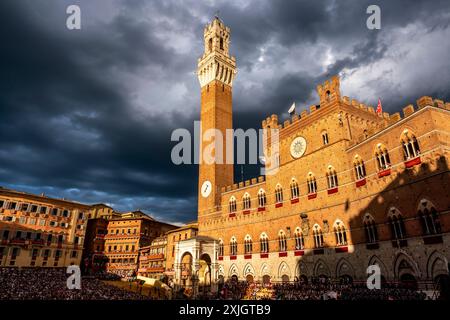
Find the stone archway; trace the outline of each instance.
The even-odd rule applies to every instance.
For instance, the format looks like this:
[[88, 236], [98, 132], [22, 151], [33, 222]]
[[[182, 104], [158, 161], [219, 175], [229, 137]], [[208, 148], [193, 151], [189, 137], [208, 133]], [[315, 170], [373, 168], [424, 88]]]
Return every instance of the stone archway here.
[[429, 257], [427, 263], [427, 278], [435, 280], [438, 276], [443, 275], [449, 275], [448, 265], [448, 261], [446, 257], [442, 254], [436, 251], [434, 251]]
[[[217, 292], [219, 276], [219, 265], [216, 260], [218, 255], [219, 242], [211, 238], [203, 236], [198, 236], [190, 239], [179, 241], [176, 245], [176, 253], [174, 266], [175, 268], [175, 282], [177, 286], [192, 286], [193, 294], [195, 298], [198, 294], [198, 290], [202, 285], [207, 287], [213, 293]], [[190, 281], [184, 281], [184, 278], [189, 275], [190, 273]], [[186, 266], [191, 266], [190, 269]]]
[[385, 265], [382, 261], [378, 256], [374, 255], [369, 259], [368, 266], [374, 265], [378, 265], [378, 266], [380, 269], [381, 274], [381, 278], [386, 280], [391, 278]]
[[323, 277], [330, 278], [331, 276], [330, 270], [329, 269], [327, 265], [323, 260], [319, 259], [316, 263], [314, 267], [314, 276], [317, 277]]
[[[280, 263], [278, 270], [278, 279], [281, 281], [286, 282], [285, 280], [288, 279], [287, 281], [289, 281], [291, 277], [291, 272], [288, 264], [284, 261]], [[284, 280], [283, 279], [284, 276]]]
[[346, 281], [344, 282], [352, 282], [355, 277], [355, 273], [353, 267], [345, 258], [341, 258], [338, 262], [336, 266], [336, 279], [341, 279]]
[[394, 266], [394, 270], [397, 280], [404, 285], [409, 287], [416, 290], [418, 283], [418, 279], [420, 279], [420, 272], [417, 266], [414, 262], [414, 260], [404, 253], [400, 253], [397, 257]]
[[186, 252], [182, 255], [180, 265], [181, 271], [181, 275], [180, 279], [181, 281], [181, 285], [188, 288], [192, 287], [193, 264], [193, 258], [191, 253], [190, 252]]
[[299, 260], [296, 266], [295, 276], [297, 279], [295, 280], [299, 280], [302, 279], [303, 281], [307, 280], [310, 275], [309, 270], [305, 262], [301, 260]]
[[233, 277], [237, 277], [235, 278], [239, 279], [239, 270], [236, 264], [232, 264], [229, 270], [228, 274], [228, 278], [231, 279]]
[[211, 265], [211, 259], [209, 255], [205, 253], [201, 255], [201, 256], [198, 263], [199, 265], [198, 277], [199, 285], [199, 291], [203, 293], [204, 294], [210, 291], [211, 286], [212, 282]]
[[255, 277], [255, 272], [253, 267], [251, 263], [247, 263], [244, 268], [243, 276], [247, 281], [248, 282], [253, 282]]

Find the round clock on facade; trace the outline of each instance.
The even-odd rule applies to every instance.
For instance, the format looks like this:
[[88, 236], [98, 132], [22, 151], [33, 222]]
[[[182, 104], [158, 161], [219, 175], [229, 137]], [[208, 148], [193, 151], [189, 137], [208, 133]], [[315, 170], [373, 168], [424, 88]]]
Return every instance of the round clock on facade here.
[[202, 184], [201, 191], [201, 195], [205, 198], [207, 198], [210, 194], [212, 190], [212, 185], [210, 181], [206, 181]]
[[299, 158], [305, 153], [306, 149], [306, 142], [305, 138], [301, 137], [296, 137], [292, 142], [290, 147], [290, 151], [293, 158]]

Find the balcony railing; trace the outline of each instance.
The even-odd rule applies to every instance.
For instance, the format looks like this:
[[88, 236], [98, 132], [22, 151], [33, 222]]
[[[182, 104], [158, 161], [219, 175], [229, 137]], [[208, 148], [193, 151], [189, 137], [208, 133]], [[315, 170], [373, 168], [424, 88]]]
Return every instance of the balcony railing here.
[[144, 261], [147, 260], [163, 260], [164, 258], [164, 254], [150, 254], [152, 255], [141, 256], [140, 259]]

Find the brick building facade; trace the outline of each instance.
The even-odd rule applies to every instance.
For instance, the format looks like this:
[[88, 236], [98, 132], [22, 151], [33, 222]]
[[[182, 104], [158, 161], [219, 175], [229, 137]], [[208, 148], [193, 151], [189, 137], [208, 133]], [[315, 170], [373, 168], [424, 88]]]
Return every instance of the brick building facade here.
[[[450, 103], [428, 97], [417, 99], [417, 106], [407, 105], [402, 114], [377, 113], [374, 108], [340, 94], [340, 79], [336, 76], [317, 86], [318, 103], [281, 124], [275, 114], [262, 121], [262, 128], [278, 130], [278, 143], [272, 135], [267, 137], [268, 147], [265, 151], [267, 175], [233, 185], [233, 167], [225, 164], [199, 164], [199, 205], [198, 212], [199, 234], [213, 239], [218, 245], [214, 253], [209, 253], [212, 271], [216, 279], [226, 279], [234, 276], [240, 279], [267, 281], [291, 281], [297, 278], [325, 277], [363, 280], [367, 278], [366, 270], [369, 265], [376, 264], [380, 266], [383, 278], [390, 281], [424, 281], [447, 275], [450, 244]], [[202, 131], [217, 127], [225, 137], [225, 129], [232, 129], [232, 80], [235, 74], [235, 59], [230, 56], [228, 50], [230, 30], [217, 18], [205, 28], [205, 53], [199, 61], [198, 73], [201, 86], [201, 109]], [[194, 269], [202, 255], [201, 245], [192, 240], [192, 246], [197, 248], [178, 253], [177, 259], [181, 261], [186, 253], [194, 257]]]
[[44, 195], [37, 195], [6, 189], [0, 187], [0, 266], [21, 267], [62, 267], [74, 264], [79, 265], [81, 260], [86, 227], [91, 208], [86, 205], [62, 199], [50, 198]]

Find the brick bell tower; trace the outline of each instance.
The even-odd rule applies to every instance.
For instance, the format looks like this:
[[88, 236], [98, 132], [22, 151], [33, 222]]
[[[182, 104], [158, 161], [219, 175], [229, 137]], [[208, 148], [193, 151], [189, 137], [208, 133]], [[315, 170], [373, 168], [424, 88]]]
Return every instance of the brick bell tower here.
[[[201, 157], [199, 167], [198, 202], [198, 218], [200, 223], [207, 218], [206, 214], [220, 209], [220, 188], [234, 183], [233, 172], [233, 164], [225, 164], [226, 160], [226, 129], [232, 129], [232, 85], [236, 72], [236, 65], [235, 58], [230, 56], [229, 52], [230, 34], [230, 28], [225, 26], [223, 22], [216, 16], [212, 22], [204, 28], [204, 53], [198, 61], [198, 68], [197, 73], [201, 88], [201, 130], [202, 136], [209, 129], [216, 129], [220, 131], [223, 137], [223, 143], [219, 143], [215, 140], [200, 141]], [[214, 163], [204, 161], [203, 153], [214, 155]], [[216, 155], [218, 148], [222, 149], [222, 164]], [[211, 153], [211, 144], [216, 148]]]

